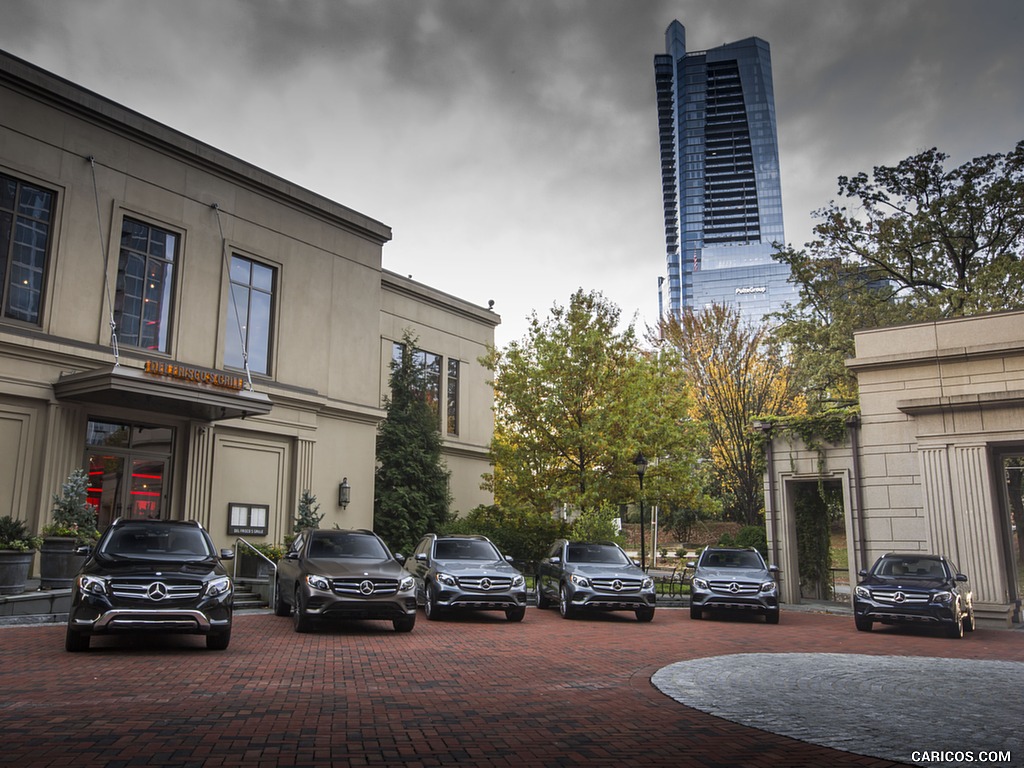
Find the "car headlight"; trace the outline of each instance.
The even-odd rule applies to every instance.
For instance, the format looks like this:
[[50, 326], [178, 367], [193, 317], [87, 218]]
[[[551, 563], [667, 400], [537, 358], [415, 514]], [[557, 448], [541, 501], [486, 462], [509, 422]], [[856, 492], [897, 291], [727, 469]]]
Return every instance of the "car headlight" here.
[[953, 597], [953, 593], [950, 591], [939, 591], [932, 595], [931, 601], [935, 603], [946, 604], [952, 601]]
[[322, 576], [313, 574], [308, 574], [306, 577], [307, 584], [312, 588], [325, 591], [330, 591], [331, 587], [328, 579]]
[[98, 595], [105, 595], [107, 591], [106, 586], [106, 580], [99, 577], [88, 575], [79, 575], [77, 582], [78, 589], [85, 594]]
[[230, 578], [226, 576], [222, 576], [214, 579], [209, 582], [207, 586], [207, 595], [211, 597], [219, 596], [228, 592], [231, 590], [231, 583]]
[[590, 586], [589, 580], [583, 576], [576, 574], [571, 574], [570, 579], [572, 583], [579, 587], [585, 588], [589, 588]]
[[412, 576], [408, 576], [403, 578], [400, 582], [399, 587], [399, 591], [405, 592], [414, 589], [415, 582]]
[[760, 591], [763, 593], [770, 593], [775, 591], [776, 585], [775, 581], [766, 581], [761, 584]]
[[515, 588], [524, 586], [525, 582], [525, 578], [521, 575], [518, 575], [513, 578], [512, 583], [512, 587]]
[[449, 574], [441, 572], [435, 573], [435, 579], [440, 583], [444, 585], [453, 587], [457, 586], [457, 581], [455, 577]]
[[642, 582], [642, 589], [647, 590], [652, 589], [654, 585], [654, 580], [650, 577], [645, 577]]
[[855, 589], [855, 595], [860, 598], [868, 600], [872, 599], [870, 590], [866, 587], [862, 586], [857, 586]]
[[705, 579], [695, 578], [692, 581], [692, 585], [698, 589], [703, 590], [708, 590], [708, 584]]

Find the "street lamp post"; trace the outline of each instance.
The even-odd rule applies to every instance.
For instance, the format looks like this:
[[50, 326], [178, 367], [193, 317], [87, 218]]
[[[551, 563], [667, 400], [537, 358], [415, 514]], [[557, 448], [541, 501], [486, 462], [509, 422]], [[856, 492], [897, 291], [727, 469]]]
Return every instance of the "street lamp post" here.
[[643, 487], [643, 481], [648, 462], [642, 451], [638, 451], [637, 455], [633, 461], [639, 481], [639, 487], [640, 491], [639, 498], [640, 524], [640, 545], [641, 569], [646, 571], [646, 550], [644, 526]]

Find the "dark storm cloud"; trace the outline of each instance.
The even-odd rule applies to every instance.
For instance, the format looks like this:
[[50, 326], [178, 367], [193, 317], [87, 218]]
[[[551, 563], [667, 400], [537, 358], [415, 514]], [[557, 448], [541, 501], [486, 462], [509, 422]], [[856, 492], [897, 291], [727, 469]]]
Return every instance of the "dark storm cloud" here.
[[564, 302], [576, 287], [603, 290], [629, 315], [656, 318], [656, 277], [664, 270], [660, 179], [652, 63], [673, 18], [686, 25], [689, 50], [701, 50], [755, 35], [769, 42], [772, 52], [787, 238], [798, 246], [809, 239], [813, 212], [836, 195], [836, 178], [897, 161], [935, 145], [961, 163], [979, 154], [1007, 151], [1024, 136], [1022, 2], [1008, 0], [564, 0], [5, 0], [0, 47], [83, 86], [389, 224], [396, 238], [384, 251], [385, 266], [481, 304], [494, 297], [506, 323], [498, 341], [519, 337], [525, 315]]

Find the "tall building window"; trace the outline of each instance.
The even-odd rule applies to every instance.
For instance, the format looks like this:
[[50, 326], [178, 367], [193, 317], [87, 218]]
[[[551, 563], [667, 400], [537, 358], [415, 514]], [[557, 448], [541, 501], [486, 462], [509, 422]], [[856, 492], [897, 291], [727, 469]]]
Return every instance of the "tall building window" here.
[[[437, 420], [439, 430], [441, 423], [442, 362], [444, 357], [437, 354], [418, 349], [414, 349], [412, 355], [412, 362], [417, 376], [420, 393]], [[393, 346], [392, 358], [397, 363], [401, 361], [404, 345], [396, 342]]]
[[45, 277], [52, 225], [54, 193], [0, 173], [0, 278], [2, 282], [2, 311], [4, 317], [38, 324], [40, 319], [42, 291]]
[[458, 435], [459, 431], [459, 385], [460, 363], [458, 360], [449, 358], [448, 363], [447, 390], [447, 433], [450, 435]]
[[242, 369], [246, 361], [243, 351], [247, 355], [249, 371], [260, 374], [269, 374], [272, 319], [275, 279], [275, 269], [236, 254], [230, 259], [230, 299], [226, 327], [225, 366]]
[[159, 352], [168, 352], [173, 296], [174, 268], [176, 262], [179, 238], [175, 233], [131, 219], [123, 220], [115, 301], [115, 318], [119, 340], [125, 344]]

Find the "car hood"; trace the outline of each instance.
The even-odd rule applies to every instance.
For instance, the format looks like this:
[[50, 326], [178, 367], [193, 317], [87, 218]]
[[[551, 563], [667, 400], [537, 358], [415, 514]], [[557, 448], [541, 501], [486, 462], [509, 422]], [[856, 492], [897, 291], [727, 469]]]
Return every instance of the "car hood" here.
[[213, 575], [224, 575], [226, 571], [218, 560], [210, 559], [200, 559], [188, 561], [174, 560], [119, 560], [115, 558], [92, 558], [84, 564], [82, 572], [87, 574], [114, 576], [123, 578], [134, 577], [147, 577], [178, 576], [188, 578], [201, 578]]
[[435, 559], [432, 565], [434, 570], [459, 575], [470, 575], [477, 574], [506, 576], [510, 578], [522, 574], [506, 561], [456, 560], [439, 560]]
[[399, 562], [393, 559], [379, 560], [360, 558], [312, 558], [304, 562], [304, 571], [330, 577], [361, 576], [373, 576], [399, 579], [409, 575]]
[[955, 588], [946, 580], [941, 578], [937, 579], [918, 578], [869, 576], [859, 582], [859, 585], [864, 586], [923, 591], [935, 591]]
[[636, 578], [641, 579], [646, 576], [641, 569], [635, 566], [594, 563], [568, 563], [565, 567], [566, 571], [589, 577], [628, 578]]
[[771, 574], [767, 571], [757, 568], [698, 568], [693, 577], [719, 581], [736, 581], [763, 582], [772, 580]]

